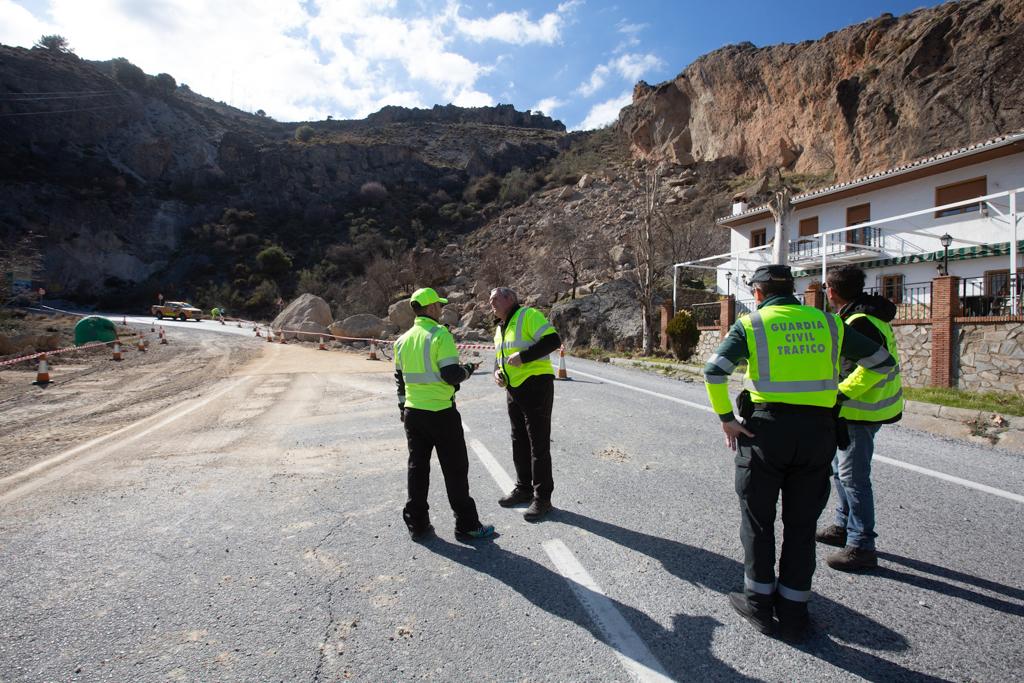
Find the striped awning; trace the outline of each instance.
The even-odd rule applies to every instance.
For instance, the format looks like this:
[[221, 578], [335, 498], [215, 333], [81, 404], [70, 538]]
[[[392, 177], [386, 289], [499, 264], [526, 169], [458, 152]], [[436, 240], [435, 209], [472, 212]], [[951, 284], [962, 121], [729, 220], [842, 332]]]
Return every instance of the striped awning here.
[[[1008, 256], [1010, 252], [1010, 241], [1001, 243], [995, 243], [954, 249], [950, 249], [948, 253], [949, 261], [960, 261], [997, 256]], [[860, 262], [855, 264], [864, 269], [875, 268], [926, 262], [941, 262], [944, 257], [944, 250], [940, 250], [904, 256]], [[815, 269], [795, 270], [793, 274], [795, 278], [807, 277], [821, 274], [821, 268]], [[1024, 251], [1024, 239], [1017, 243], [1018, 252]]]

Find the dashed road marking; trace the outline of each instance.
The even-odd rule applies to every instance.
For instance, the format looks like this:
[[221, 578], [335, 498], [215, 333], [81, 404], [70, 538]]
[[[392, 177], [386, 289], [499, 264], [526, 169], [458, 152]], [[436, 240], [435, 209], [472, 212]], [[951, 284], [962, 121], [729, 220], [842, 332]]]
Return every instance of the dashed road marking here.
[[[477, 439], [469, 439], [469, 444], [497, 484], [500, 490], [506, 493], [513, 490], [515, 483], [486, 447]], [[468, 427], [463, 423], [464, 431], [470, 431]]]
[[[1020, 503], [1024, 503], [1024, 496], [927, 468], [875, 454], [872, 458], [883, 463], [902, 468], [931, 477], [1008, 499]], [[607, 383], [681, 404], [690, 407], [709, 412], [714, 412], [710, 407], [685, 400], [680, 398], [641, 388], [574, 369], [574, 373]]]

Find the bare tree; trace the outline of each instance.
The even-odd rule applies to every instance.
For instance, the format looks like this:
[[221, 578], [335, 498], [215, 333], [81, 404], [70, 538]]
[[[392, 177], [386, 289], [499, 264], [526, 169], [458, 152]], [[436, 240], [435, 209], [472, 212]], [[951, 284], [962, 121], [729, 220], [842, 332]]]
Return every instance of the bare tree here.
[[775, 220], [775, 236], [772, 249], [772, 259], [775, 264], [786, 264], [788, 259], [788, 239], [785, 222], [791, 210], [791, 194], [787, 187], [775, 192], [772, 198], [768, 203], [768, 208]]
[[558, 227], [552, 236], [551, 245], [556, 268], [556, 275], [559, 280], [570, 287], [571, 298], [576, 299], [576, 291], [582, 283], [586, 271], [594, 266], [599, 260], [598, 252], [603, 242], [595, 237], [586, 235], [582, 224], [575, 220], [570, 220]]
[[648, 167], [633, 177], [634, 188], [639, 192], [639, 212], [638, 219], [634, 224], [629, 237], [635, 252], [636, 264], [636, 280], [639, 290], [642, 320], [642, 350], [645, 355], [651, 355], [654, 347], [654, 304], [656, 261], [658, 256], [656, 234], [659, 225], [663, 220], [659, 191], [661, 176], [661, 166]]

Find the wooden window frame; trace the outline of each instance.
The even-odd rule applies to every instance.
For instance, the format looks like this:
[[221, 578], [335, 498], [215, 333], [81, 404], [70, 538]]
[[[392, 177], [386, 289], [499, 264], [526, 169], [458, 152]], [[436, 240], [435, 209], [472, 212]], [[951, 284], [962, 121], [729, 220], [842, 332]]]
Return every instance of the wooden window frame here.
[[[1010, 273], [1009, 269], [998, 269], [984, 272], [984, 295], [987, 297], [1004, 297], [1010, 295]], [[993, 284], [994, 279], [1005, 275], [1005, 291], [994, 291]]]
[[[767, 244], [767, 228], [762, 228], [758, 229], [755, 229], [751, 231], [749, 239], [749, 248], [754, 248], [768, 245]], [[761, 241], [759, 243], [755, 243], [757, 237], [761, 237]]]
[[[935, 187], [935, 206], [939, 206], [961, 200], [940, 200], [940, 194], [953, 188], [963, 186], [974, 183], [981, 182], [984, 186], [980, 196], [987, 195], [987, 175], [959, 181], [941, 186]], [[980, 202], [966, 205], [958, 207], [935, 212], [934, 217], [939, 218], [960, 215], [977, 211], [980, 212], [981, 208]]]
[[[860, 224], [871, 220], [871, 204], [869, 202], [859, 204], [846, 207], [846, 227]], [[844, 233], [844, 242], [850, 245], [866, 245], [868, 241], [865, 229], [849, 231]], [[859, 220], [855, 222], [851, 222], [850, 213], [855, 210], [867, 207], [867, 218], [863, 220]]]
[[[880, 292], [882, 296], [897, 305], [902, 304], [905, 279], [904, 274], [900, 273], [881, 275]], [[891, 291], [895, 295], [892, 297], [888, 296]]]
[[[798, 225], [798, 238], [802, 238], [818, 234], [820, 231], [818, 216], [813, 216], [799, 220]], [[815, 242], [818, 240], [808, 239], [798, 239], [798, 243], [802, 244]], [[813, 232], [805, 232], [805, 226], [811, 223], [813, 220]]]

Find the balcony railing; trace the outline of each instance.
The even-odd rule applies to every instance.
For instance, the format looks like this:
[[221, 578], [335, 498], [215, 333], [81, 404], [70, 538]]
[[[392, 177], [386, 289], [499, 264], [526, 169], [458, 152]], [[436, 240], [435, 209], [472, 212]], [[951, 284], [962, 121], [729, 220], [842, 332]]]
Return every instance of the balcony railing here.
[[872, 226], [861, 228], [854, 228], [842, 233], [829, 234], [825, 238], [823, 247], [821, 238], [809, 236], [799, 238], [789, 244], [789, 260], [796, 263], [822, 259], [823, 254], [831, 260], [846, 260], [878, 253], [885, 249], [887, 236], [883, 234], [881, 228]]
[[1024, 290], [1024, 281], [1019, 274], [1015, 275], [1008, 272], [997, 272], [978, 277], [961, 279], [959, 295], [961, 316], [982, 317], [1012, 315], [1021, 315], [1022, 309], [1021, 301]]
[[932, 292], [932, 282], [926, 282], [865, 288], [865, 292], [871, 294], [879, 294], [895, 304], [897, 309], [894, 320], [919, 320], [931, 318]]

